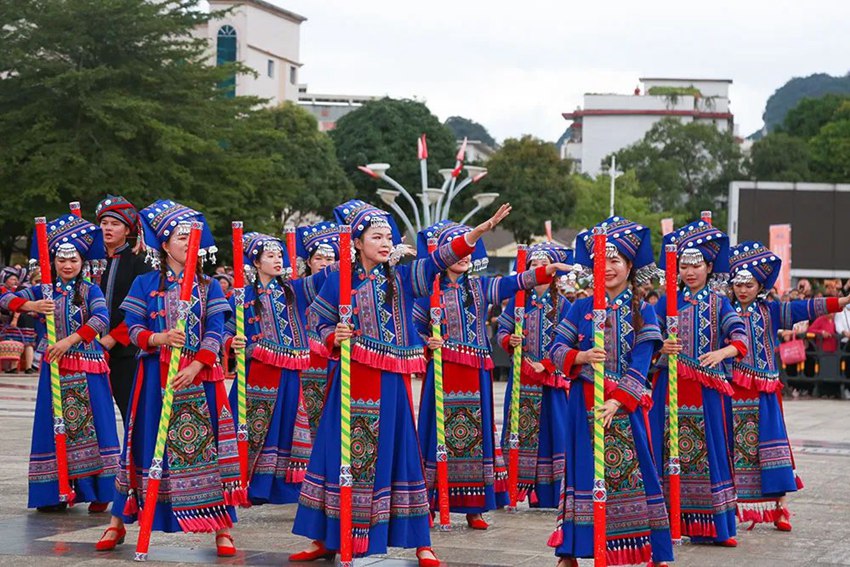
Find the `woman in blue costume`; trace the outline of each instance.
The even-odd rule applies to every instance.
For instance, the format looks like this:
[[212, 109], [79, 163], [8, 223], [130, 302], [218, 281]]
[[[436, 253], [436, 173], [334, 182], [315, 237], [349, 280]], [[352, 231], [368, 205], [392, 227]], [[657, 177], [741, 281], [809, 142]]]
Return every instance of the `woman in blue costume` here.
[[[518, 290], [549, 284], [556, 270], [568, 268], [562, 264], [544, 266], [509, 277], [473, 277], [468, 272], [486, 267], [487, 257], [483, 242], [479, 241], [475, 251], [441, 272], [442, 340], [431, 339], [430, 298], [426, 296], [415, 300], [414, 318], [419, 334], [425, 338], [430, 349], [442, 348], [445, 431], [448, 465], [449, 502], [451, 512], [466, 513], [468, 526], [483, 531], [489, 527], [481, 513], [508, 505], [507, 471], [496, 439], [491, 350], [486, 322], [490, 306], [514, 296]], [[437, 509], [436, 486], [436, 414], [434, 396], [434, 366], [431, 360], [423, 383], [418, 426], [419, 437], [433, 510]], [[436, 239], [438, 246], [446, 245], [470, 232], [472, 228], [449, 221], [443, 221], [420, 232], [418, 236], [418, 257], [428, 256], [428, 239]]]
[[[578, 557], [593, 557], [593, 419], [602, 419], [605, 426], [605, 456], [607, 565], [647, 564], [662, 566], [673, 560], [672, 544], [666, 505], [651, 451], [645, 408], [648, 404], [647, 377], [654, 353], [661, 346], [661, 336], [653, 308], [638, 297], [639, 289], [656, 274], [649, 229], [620, 217], [611, 217], [599, 225], [607, 229], [605, 284], [606, 295], [605, 350], [593, 347], [593, 297], [577, 300], [557, 328], [550, 355], [555, 365], [574, 381], [570, 389], [566, 419], [567, 441], [567, 472], [557, 526], [549, 541], [560, 558], [559, 565], [577, 567]], [[576, 262], [588, 268], [593, 266], [593, 235], [588, 231], [578, 236], [576, 247]], [[593, 408], [593, 363], [605, 363], [605, 402], [601, 408]]]
[[[305, 312], [325, 280], [329, 270], [323, 270], [307, 278], [284, 280], [291, 272], [283, 242], [274, 237], [254, 232], [243, 235], [244, 260], [249, 284], [245, 289], [245, 330], [247, 337], [236, 337], [235, 317], [226, 323], [224, 344], [247, 349], [247, 386], [246, 399], [248, 442], [249, 500], [254, 504], [287, 504], [297, 502], [312, 447], [309, 425], [301, 390], [300, 373], [310, 366], [310, 349], [306, 327]], [[237, 389], [234, 384], [230, 393], [231, 408], [237, 405]]]
[[[331, 274], [311, 307], [318, 317], [317, 329], [330, 353], [338, 350], [340, 341], [351, 338], [351, 418], [353, 550], [357, 556], [385, 553], [388, 546], [416, 548], [420, 566], [435, 566], [439, 563], [430, 547], [429, 506], [414, 420], [409, 374], [425, 372], [423, 345], [412, 321], [413, 299], [430, 295], [435, 275], [472, 253], [479, 238], [509, 214], [510, 207], [504, 204], [493, 217], [467, 234], [437, 249], [433, 254], [406, 265], [390, 266], [392, 249], [401, 242], [392, 218], [385, 212], [356, 199], [335, 208], [336, 222], [351, 226], [355, 256], [352, 275], [353, 328], [339, 322], [339, 273]], [[338, 365], [331, 376], [329, 391], [302, 491], [293, 531], [314, 540], [309, 549], [291, 556], [289, 561], [307, 561], [334, 555], [339, 546], [340, 389]]]
[[[173, 382], [175, 393], [161, 477], [162, 481], [153, 522], [154, 531], [214, 533], [218, 554], [231, 557], [236, 551], [229, 530], [236, 518], [233, 506], [244, 503], [247, 497], [240, 488], [239, 463], [233, 416], [228, 402], [223, 370], [219, 362], [225, 319], [232, 312], [218, 282], [202, 274], [201, 268], [207, 256], [214, 262], [215, 244], [202, 214], [170, 200], [161, 200], [139, 211], [148, 258], [155, 270], [136, 278], [122, 306], [131, 340], [140, 349], [141, 363], [135, 380], [120, 470], [117, 479], [112, 522], [96, 546], [99, 551], [111, 550], [125, 538], [125, 522], [135, 522], [142, 506], [155, 445], [162, 404], [162, 389], [165, 383], [172, 348], [182, 348], [179, 370]], [[191, 275], [194, 282], [185, 334], [176, 329], [179, 312], [179, 295], [187, 253], [190, 228], [194, 220], [203, 224], [197, 273]]]
[[733, 364], [733, 387], [732, 404], [734, 435], [734, 475], [738, 501], [737, 511], [739, 519], [753, 524], [772, 522], [779, 531], [791, 531], [790, 515], [786, 502], [786, 494], [803, 486], [796, 477], [782, 407], [781, 392], [782, 388], [776, 357], [779, 329], [791, 329], [798, 321], [810, 321], [822, 315], [840, 311], [850, 303], [850, 296], [783, 302], [765, 300], [766, 293], [772, 289], [781, 272], [781, 259], [761, 243], [748, 241], [731, 249], [731, 281], [734, 294], [732, 305], [743, 319], [750, 346], [747, 356]]
[[[109, 313], [101, 290], [82, 277], [93, 266], [97, 271], [104, 256], [104, 247], [100, 228], [70, 213], [47, 223], [48, 246], [53, 274], [52, 300], [45, 297], [43, 287], [39, 285], [4, 295], [0, 301], [0, 307], [16, 312], [54, 313], [57, 342], [45, 350], [40, 370], [29, 464], [29, 490], [28, 507], [48, 512], [64, 509], [68, 504], [60, 501], [51, 392], [50, 362], [58, 363], [67, 448], [68, 475], [76, 502], [90, 502], [89, 511], [103, 512], [113, 497], [120, 449], [108, 376], [108, 366], [97, 336], [108, 330]], [[38, 258], [37, 240], [33, 237], [32, 259]]]
[[[557, 508], [560, 500], [560, 489], [566, 475], [566, 433], [563, 423], [567, 410], [567, 393], [570, 385], [560, 370], [556, 368], [549, 357], [549, 349], [553, 340], [556, 326], [565, 318], [571, 304], [558, 291], [557, 280], [548, 285], [538, 285], [527, 295], [523, 313], [524, 336], [515, 335], [515, 298], [511, 299], [498, 319], [498, 342], [511, 355], [515, 346], [522, 345], [523, 355], [520, 390], [519, 469], [518, 482], [521, 501], [528, 495], [530, 505], [543, 508]], [[572, 250], [549, 242], [529, 247], [527, 269], [533, 270], [556, 262], [569, 265], [573, 263]], [[503, 454], [509, 453], [510, 413], [514, 377], [512, 373], [505, 393], [502, 445]]]
[[[681, 519], [682, 533], [696, 543], [712, 543], [728, 547], [736, 547], [736, 497], [731, 468], [732, 445], [731, 360], [746, 357], [748, 346], [743, 322], [726, 297], [708, 288], [709, 277], [728, 278], [729, 264], [729, 237], [705, 221], [696, 221], [666, 235], [663, 242], [677, 246], [678, 269], [681, 282], [678, 298], [679, 333], [677, 342], [667, 338], [661, 351], [663, 355], [678, 353], [678, 396], [680, 449]], [[659, 474], [666, 483], [669, 450], [666, 412], [668, 405], [668, 375], [666, 366], [662, 366], [653, 383], [653, 405], [650, 416], [654, 453]], [[662, 332], [666, 332], [666, 296], [655, 304]], [[662, 251], [660, 265], [665, 266], [665, 255]]]
[[[329, 359], [329, 353], [315, 329], [318, 317], [309, 309], [306, 314], [307, 320], [307, 333], [310, 345], [310, 365], [301, 372], [302, 395], [310, 426], [311, 439], [315, 439], [327, 392]], [[313, 226], [299, 227], [297, 233], [297, 251], [299, 266], [303, 263], [303, 276], [309, 276], [318, 272], [339, 260], [339, 241], [337, 224], [332, 221], [324, 221]]]

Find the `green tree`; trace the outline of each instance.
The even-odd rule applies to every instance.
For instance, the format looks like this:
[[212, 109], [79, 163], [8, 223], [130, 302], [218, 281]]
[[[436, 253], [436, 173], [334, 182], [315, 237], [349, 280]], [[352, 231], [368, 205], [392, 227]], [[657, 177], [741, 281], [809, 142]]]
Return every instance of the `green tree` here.
[[174, 198], [203, 210], [220, 237], [228, 232], [231, 218], [269, 222], [269, 211], [252, 206], [259, 195], [258, 180], [267, 179], [274, 163], [271, 158], [240, 153], [254, 133], [246, 126], [260, 99], [227, 96], [223, 86], [234, 73], [248, 72], [242, 65], [209, 66], [208, 41], [193, 37], [194, 29], [221, 14], [202, 11], [199, 0], [23, 0], [0, 0], [0, 150], [0, 181], [5, 197], [0, 213], [0, 244], [7, 259], [11, 252], [9, 244], [17, 236], [27, 232], [33, 216], [63, 213], [69, 200], [80, 200], [87, 212], [107, 192], [120, 193], [142, 206], [157, 198]]
[[494, 191], [500, 194], [499, 202], [510, 202], [514, 211], [503, 223], [506, 229], [510, 230], [519, 243], [529, 243], [533, 234], [542, 234], [545, 220], [552, 220], [555, 226], [567, 226], [575, 203], [575, 181], [570, 175], [570, 164], [561, 159], [555, 145], [530, 136], [525, 136], [520, 139], [507, 139], [502, 146], [487, 163], [489, 175], [482, 181], [484, 191]]
[[823, 73], [819, 73], [804, 77], [795, 77], [787, 82], [773, 93], [767, 102], [763, 116], [766, 131], [771, 132], [783, 125], [790, 110], [797, 106], [800, 101], [806, 99], [817, 99], [829, 94], [850, 95], [850, 75], [840, 76], [833, 76]]
[[783, 132], [774, 132], [754, 143], [751, 150], [749, 171], [752, 178], [757, 180], [774, 181], [803, 181], [810, 180], [812, 176], [809, 166], [809, 148], [806, 141]]
[[[387, 173], [413, 193], [417, 193], [420, 186], [420, 173], [417, 149], [417, 140], [423, 133], [427, 136], [429, 172], [429, 185], [439, 187], [443, 181], [436, 170], [455, 166], [456, 142], [453, 133], [436, 118], [422, 102], [384, 98], [366, 104], [341, 118], [331, 133], [339, 162], [356, 189], [357, 197], [368, 202], [376, 202], [376, 181], [361, 172], [356, 167], [372, 163], [389, 163], [393, 168]], [[406, 207], [408, 203], [399, 203]]]
[[297, 213], [313, 212], [327, 218], [331, 216], [334, 206], [354, 197], [354, 188], [338, 163], [333, 143], [327, 134], [319, 131], [316, 118], [293, 102], [288, 102], [276, 108], [263, 109], [250, 118], [250, 128], [254, 133], [241, 150], [245, 154], [261, 156], [272, 160], [273, 165], [260, 182], [261, 191], [257, 198], [262, 199], [265, 210], [271, 212], [278, 223], [281, 219], [286, 225], [287, 217]]
[[[640, 195], [649, 199], [655, 212], [672, 211], [680, 217], [691, 219], [698, 217], [700, 210], [712, 209], [719, 213], [716, 221], [720, 226], [725, 221], [722, 206], [729, 182], [743, 175], [740, 149], [731, 134], [718, 130], [713, 124], [683, 123], [674, 118], [667, 118], [656, 123], [640, 142], [616, 152], [617, 164], [625, 170], [634, 169], [640, 186]], [[605, 156], [603, 163], [610, 162], [610, 156]]]
[[493, 148], [497, 146], [495, 139], [489, 133], [485, 127], [479, 123], [463, 117], [457, 116], [452, 116], [447, 119], [444, 124], [451, 129], [457, 139], [461, 139], [466, 138], [483, 142]]
[[850, 101], [843, 103], [835, 112], [834, 119], [822, 126], [818, 134], [809, 140], [809, 147], [811, 155], [811, 166], [817, 180], [836, 183], [846, 183], [850, 178]]
[[848, 101], [850, 97], [833, 94], [829, 94], [818, 98], [804, 98], [798, 104], [788, 111], [781, 129], [789, 135], [807, 140], [818, 134], [823, 126], [832, 120], [841, 106]]

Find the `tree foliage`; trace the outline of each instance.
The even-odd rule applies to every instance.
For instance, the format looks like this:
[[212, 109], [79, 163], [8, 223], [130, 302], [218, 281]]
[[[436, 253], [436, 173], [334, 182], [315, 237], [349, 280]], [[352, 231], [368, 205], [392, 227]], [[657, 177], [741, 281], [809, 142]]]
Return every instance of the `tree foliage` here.
[[775, 132], [754, 143], [750, 153], [750, 174], [753, 179], [768, 181], [806, 181], [811, 179], [811, 172], [809, 166], [809, 149], [807, 143], [803, 140], [783, 132]]
[[447, 119], [444, 124], [452, 130], [456, 139], [461, 139], [466, 138], [483, 142], [492, 148], [496, 148], [497, 144], [495, 140], [489, 133], [485, 127], [479, 123], [469, 119], [458, 116], [452, 116]]
[[499, 202], [510, 202], [514, 211], [502, 224], [513, 233], [518, 243], [529, 243], [532, 235], [543, 233], [545, 220], [552, 220], [555, 226], [567, 226], [575, 204], [575, 181], [570, 175], [570, 164], [561, 159], [555, 145], [530, 136], [525, 136], [520, 139], [507, 139], [502, 146], [487, 163], [489, 174], [482, 183], [485, 191], [494, 191], [500, 193]]
[[850, 96], [829, 94], [819, 98], [804, 98], [794, 107], [789, 110], [780, 130], [792, 136], [808, 140], [817, 135], [823, 126], [832, 120], [839, 109], [843, 104], [850, 100]]
[[797, 106], [800, 101], [806, 98], [820, 98], [827, 94], [850, 95], [850, 75], [840, 76], [833, 76], [823, 73], [819, 73], [804, 77], [795, 77], [787, 82], [773, 93], [767, 102], [763, 116], [765, 127], [768, 133], [773, 131], [784, 123], [786, 116], [791, 109]]
[[[671, 211], [679, 218], [691, 220], [699, 216], [700, 210], [711, 209], [719, 212], [718, 224], [723, 223], [722, 206], [728, 187], [728, 183], [742, 175], [742, 160], [739, 147], [731, 134], [721, 131], [713, 125], [693, 122], [683, 123], [674, 118], [666, 118], [656, 123], [640, 141], [615, 153], [618, 166], [625, 170], [634, 169], [640, 186], [638, 195], [648, 199], [654, 212]], [[610, 162], [610, 156], [605, 156], [603, 163]]]
[[376, 181], [361, 172], [356, 167], [372, 163], [388, 163], [392, 166], [388, 174], [412, 193], [418, 193], [421, 185], [419, 163], [417, 151], [417, 139], [424, 133], [427, 137], [429, 171], [429, 186], [440, 187], [442, 179], [437, 172], [438, 168], [454, 167], [456, 148], [455, 138], [451, 131], [434, 116], [422, 102], [384, 98], [376, 101], [371, 101], [340, 119], [331, 134], [340, 164], [356, 189], [357, 197], [368, 202], [376, 202]]

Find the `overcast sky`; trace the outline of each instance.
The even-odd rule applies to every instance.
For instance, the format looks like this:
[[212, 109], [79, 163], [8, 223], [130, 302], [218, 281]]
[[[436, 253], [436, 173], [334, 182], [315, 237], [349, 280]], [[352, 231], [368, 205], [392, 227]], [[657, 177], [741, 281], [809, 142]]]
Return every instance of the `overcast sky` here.
[[765, 100], [788, 79], [821, 71], [840, 76], [850, 71], [850, 0], [723, 0], [705, 1], [671, 0], [596, 0], [584, 1], [526, 0], [522, 2], [461, 0], [269, 0], [308, 18], [302, 26], [300, 82], [308, 82], [310, 92], [374, 95], [422, 99], [441, 120], [456, 114], [481, 122], [499, 140], [528, 133], [554, 142], [568, 125], [560, 114], [582, 104], [583, 92], [631, 93], [642, 76], [732, 79], [731, 106], [741, 135], [748, 135], [761, 126]]

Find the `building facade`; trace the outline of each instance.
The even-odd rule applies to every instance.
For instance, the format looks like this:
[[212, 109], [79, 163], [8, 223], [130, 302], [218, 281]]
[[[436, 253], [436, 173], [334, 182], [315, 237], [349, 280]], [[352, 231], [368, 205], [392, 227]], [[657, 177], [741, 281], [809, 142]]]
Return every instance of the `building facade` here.
[[632, 95], [616, 94], [584, 94], [584, 107], [563, 114], [564, 119], [571, 121], [568, 135], [560, 147], [562, 158], [572, 160], [577, 171], [595, 175], [604, 169], [602, 160], [608, 155], [641, 140], [654, 124], [666, 117], [674, 117], [686, 122], [696, 122], [714, 125], [720, 130], [734, 134], [734, 117], [730, 110], [729, 88], [733, 81], [725, 79], [640, 78], [643, 88], [637, 87]]
[[360, 107], [367, 102], [378, 99], [379, 97], [362, 95], [324, 94], [308, 93], [307, 84], [299, 85], [298, 98], [298, 104], [313, 115], [317, 119], [320, 132], [334, 129], [338, 120], [343, 116]]
[[278, 105], [285, 101], [296, 101], [298, 97], [299, 68], [303, 65], [300, 59], [300, 27], [306, 18], [263, 0], [208, 0], [211, 12], [230, 10], [222, 17], [216, 18], [196, 30], [197, 36], [207, 39], [210, 45], [210, 64], [218, 64], [239, 61], [255, 71], [258, 76], [240, 75], [232, 78], [230, 83], [236, 85], [231, 96], [256, 96], [267, 99], [270, 105]]

